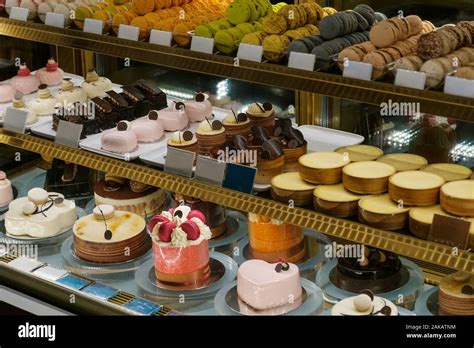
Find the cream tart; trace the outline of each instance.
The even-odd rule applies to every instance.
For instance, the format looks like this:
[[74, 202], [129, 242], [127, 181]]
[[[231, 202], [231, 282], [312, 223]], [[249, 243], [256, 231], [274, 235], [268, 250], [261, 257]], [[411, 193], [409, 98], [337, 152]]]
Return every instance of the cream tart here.
[[394, 230], [404, 228], [408, 221], [408, 215], [410, 208], [394, 202], [386, 193], [385, 195], [378, 195], [370, 196], [360, 199], [358, 203], [358, 217], [360, 221], [368, 225], [387, 230]]
[[255, 103], [249, 105], [247, 109], [246, 114], [250, 120], [252, 127], [256, 127], [260, 126], [265, 128], [271, 132], [275, 126], [275, 113], [274, 108], [272, 104], [268, 102], [262, 103], [255, 102]]
[[427, 160], [423, 157], [416, 155], [412, 154], [400, 153], [393, 154], [389, 154], [378, 158], [377, 161], [389, 164], [395, 167], [396, 170], [400, 172], [405, 171], [409, 171], [418, 170], [424, 167], [428, 164]]
[[474, 217], [474, 180], [462, 180], [445, 184], [441, 189], [440, 198], [442, 208], [452, 214], [459, 216]]
[[355, 216], [357, 215], [358, 207], [358, 200], [368, 196], [356, 194], [345, 189], [343, 184], [336, 184], [332, 185], [320, 185], [315, 188], [313, 192], [313, 202], [315, 210], [329, 215], [343, 218]]
[[396, 169], [391, 165], [382, 162], [370, 161], [362, 161], [349, 164], [343, 168], [343, 184], [346, 189], [352, 192], [362, 194], [379, 194], [387, 192], [388, 188], [388, 181], [390, 176], [396, 173]]
[[289, 203], [289, 201], [293, 201], [295, 206], [311, 205], [314, 190], [316, 185], [305, 182], [300, 176], [298, 172], [291, 172], [289, 173], [283, 173], [272, 178], [271, 183], [272, 187], [271, 189], [272, 199], [286, 203]]
[[334, 184], [342, 182], [342, 168], [346, 165], [350, 163], [350, 159], [346, 156], [335, 152], [316, 152], [304, 155], [299, 158], [299, 164], [300, 174], [303, 180], [316, 184]]
[[445, 183], [444, 178], [438, 175], [427, 172], [419, 171], [406, 171], [395, 174], [389, 178], [389, 196], [396, 202], [401, 202], [405, 205], [422, 206], [427, 206], [437, 204], [439, 200], [439, 194], [441, 186]]
[[367, 145], [352, 145], [348, 146], [340, 147], [334, 151], [343, 154], [347, 154], [352, 162], [371, 161], [375, 160], [384, 154], [382, 149], [373, 146]]
[[470, 178], [472, 174], [472, 170], [464, 166], [455, 164], [447, 163], [437, 163], [435, 164], [431, 164], [423, 168], [422, 171], [424, 171], [440, 175], [448, 182], [461, 180], [465, 180]]

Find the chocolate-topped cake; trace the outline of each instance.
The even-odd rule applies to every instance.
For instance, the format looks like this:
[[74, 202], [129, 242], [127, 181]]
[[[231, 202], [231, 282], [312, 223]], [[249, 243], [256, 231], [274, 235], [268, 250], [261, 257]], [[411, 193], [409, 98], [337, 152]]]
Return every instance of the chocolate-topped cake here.
[[82, 115], [75, 113], [78, 109], [76, 106], [80, 105], [80, 103], [74, 103], [71, 107], [67, 108], [61, 107], [56, 108], [55, 112], [53, 115], [53, 123], [52, 127], [56, 132], [60, 121], [70, 122], [83, 125], [83, 129], [82, 131], [81, 138], [84, 138], [89, 135], [96, 134], [100, 132], [100, 128], [98, 122], [96, 121], [97, 115], [95, 120], [86, 115]]
[[299, 165], [298, 161], [300, 157], [307, 153], [307, 143], [301, 131], [297, 129], [293, 128], [292, 121], [289, 119], [277, 119], [273, 135], [276, 138], [282, 143], [285, 160], [285, 165], [282, 172], [297, 172], [299, 169]]
[[401, 262], [397, 255], [393, 253], [365, 246], [364, 251], [365, 257], [360, 259], [356, 258], [339, 258], [338, 263], [331, 273], [330, 277], [335, 286], [343, 290], [356, 293], [368, 288], [375, 293], [385, 293], [399, 288], [405, 284], [408, 280], [409, 276], [408, 272]]
[[145, 95], [146, 99], [150, 101], [152, 105], [152, 108], [156, 110], [160, 110], [168, 107], [167, 98], [165, 93], [151, 82], [149, 81], [140, 81], [134, 86], [137, 88]]
[[91, 99], [95, 106], [95, 119], [100, 129], [104, 130], [109, 129], [115, 127], [119, 120], [119, 115], [117, 111], [115, 111], [113, 105], [106, 100], [98, 97], [96, 97]]
[[131, 180], [107, 174], [104, 179], [97, 182], [94, 187], [94, 195], [96, 205], [107, 204], [112, 206], [117, 210], [132, 212], [143, 217], [150, 216], [162, 210], [165, 200], [165, 194], [163, 190]]
[[212, 235], [212, 239], [220, 236], [225, 233], [227, 228], [226, 221], [226, 216], [225, 207], [211, 202], [205, 202], [195, 197], [185, 196], [181, 194], [175, 193], [173, 205], [177, 206], [177, 205], [182, 203], [189, 206], [193, 210], [197, 210], [201, 211], [204, 215], [206, 219], [207, 224], [211, 230]]
[[134, 107], [134, 117], [136, 118], [141, 117], [147, 115], [152, 108], [152, 103], [146, 99], [145, 95], [137, 88], [134, 86], [128, 85], [122, 87], [123, 92], [121, 93], [126, 99], [128, 103]]
[[106, 92], [107, 96], [103, 98], [112, 105], [118, 114], [118, 121], [124, 120], [131, 121], [135, 119], [134, 110], [133, 106], [129, 105], [129, 104], [124, 96], [112, 90]]

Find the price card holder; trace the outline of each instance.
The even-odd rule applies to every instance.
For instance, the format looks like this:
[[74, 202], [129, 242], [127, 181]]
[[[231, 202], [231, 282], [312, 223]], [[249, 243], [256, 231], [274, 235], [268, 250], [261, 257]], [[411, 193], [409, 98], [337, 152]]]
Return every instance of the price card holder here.
[[172, 39], [172, 32], [158, 30], [152, 29], [150, 35], [149, 43], [157, 45], [171, 47]]
[[407, 87], [422, 90], [425, 88], [426, 78], [426, 74], [422, 72], [413, 71], [402, 69], [396, 69], [395, 86]]
[[447, 245], [452, 247], [456, 247], [463, 250], [467, 249], [469, 238], [469, 233], [471, 222], [466, 220], [450, 217], [448, 216], [435, 214], [433, 220], [427, 239], [431, 241]]
[[104, 24], [103, 21], [89, 18], [86, 18], [84, 22], [84, 26], [83, 31], [89, 33], [95, 34], [102, 35], [103, 31]]
[[202, 53], [213, 54], [214, 44], [214, 39], [201, 37], [197, 36], [193, 36], [192, 38], [191, 47], [191, 51], [200, 52]]
[[9, 18], [15, 20], [26, 22], [28, 17], [29, 11], [29, 9], [25, 8], [16, 7], [12, 7], [10, 11], [10, 13]]
[[24, 134], [26, 129], [26, 125], [27, 117], [28, 113], [27, 112], [9, 107], [7, 109], [4, 117], [3, 126], [4, 129], [10, 131]]
[[127, 25], [122, 24], [119, 26], [118, 37], [118, 38], [130, 40], [134, 41], [138, 41], [140, 30], [138, 27]]
[[65, 23], [65, 19], [64, 15], [60, 13], [48, 12], [46, 13], [45, 24], [47, 25], [59, 28], [64, 28]]
[[262, 61], [263, 51], [263, 46], [240, 43], [238, 49], [237, 56], [239, 59], [251, 61], [260, 63]]
[[77, 148], [81, 137], [83, 126], [82, 124], [77, 124], [70, 122], [60, 120], [58, 126], [55, 139], [55, 143], [64, 145], [73, 148]]
[[309, 71], [314, 71], [316, 56], [313, 54], [302, 53], [296, 52], [290, 52], [289, 60], [288, 63], [288, 67], [298, 69]]
[[196, 180], [214, 185], [221, 186], [224, 180], [226, 168], [227, 164], [224, 162], [220, 162], [216, 160], [209, 157], [202, 156], [198, 156], [196, 164], [195, 176], [194, 177]]
[[237, 191], [245, 193], [251, 194], [253, 189], [254, 183], [256, 177], [257, 169], [254, 167], [250, 167], [232, 163], [228, 163], [225, 178], [223, 183], [223, 187], [231, 189]]
[[452, 76], [446, 76], [444, 87], [444, 93], [463, 97], [474, 98], [474, 80], [465, 79]]
[[193, 152], [172, 148], [168, 148], [165, 162], [164, 171], [168, 173], [190, 178], [193, 172], [195, 153]]
[[346, 77], [358, 79], [360, 80], [371, 81], [371, 78], [373, 69], [373, 65], [368, 63], [358, 62], [348, 60], [348, 61], [344, 62], [344, 67], [343, 76]]

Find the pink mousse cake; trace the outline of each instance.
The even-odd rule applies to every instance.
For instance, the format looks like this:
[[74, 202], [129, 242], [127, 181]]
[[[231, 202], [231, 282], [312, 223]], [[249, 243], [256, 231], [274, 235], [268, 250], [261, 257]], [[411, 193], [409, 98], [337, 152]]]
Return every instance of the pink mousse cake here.
[[6, 174], [5, 172], [1, 171], [0, 172], [0, 207], [3, 207], [9, 204], [13, 199], [13, 192], [11, 182], [7, 179]]
[[132, 130], [136, 135], [137, 139], [139, 143], [151, 143], [156, 142], [162, 138], [164, 134], [163, 126], [159, 120], [157, 111], [151, 111], [147, 118], [143, 118], [136, 120], [131, 123]]
[[133, 130], [130, 123], [126, 121], [120, 121], [115, 129], [112, 129], [104, 132], [101, 139], [101, 145], [102, 149], [115, 153], [123, 154], [132, 152], [136, 150], [138, 146], [137, 136]]
[[237, 293], [242, 303], [249, 306], [251, 310], [247, 311], [247, 315], [251, 312], [266, 311], [265, 314], [283, 314], [280, 312], [275, 313], [270, 310], [282, 308], [289, 309], [288, 305], [293, 305], [297, 308], [301, 302], [302, 292], [302, 288], [300, 282], [299, 270], [297, 266], [291, 263], [268, 263], [264, 261], [255, 259], [244, 262], [238, 269], [237, 282]]
[[177, 131], [185, 129], [189, 125], [189, 120], [186, 112], [184, 103], [178, 102], [173, 108], [169, 108], [158, 112], [160, 120], [162, 124], [165, 131]]
[[155, 273], [157, 280], [164, 285], [181, 286], [186, 286], [192, 288], [200, 287], [204, 285], [208, 282], [210, 274], [209, 261], [209, 248], [208, 241], [211, 237], [211, 232], [209, 228], [206, 224], [205, 218], [203, 213], [197, 210], [192, 210], [187, 206], [180, 206], [175, 209], [171, 209], [153, 217], [148, 224], [148, 230], [152, 238]]
[[10, 84], [15, 90], [23, 93], [24, 94], [30, 94], [38, 90], [38, 88], [41, 84], [39, 79], [35, 75], [31, 75], [30, 71], [26, 65], [27, 64], [22, 64], [19, 69], [17, 75], [11, 79]]
[[1, 85], [0, 86], [0, 103], [4, 103], [11, 102], [16, 92], [14, 88], [11, 85], [5, 84]]
[[38, 70], [35, 75], [39, 78], [40, 82], [49, 86], [59, 85], [62, 81], [64, 77], [64, 70], [60, 69], [54, 58], [50, 58], [47, 63], [45, 67]]
[[209, 101], [208, 96], [202, 93], [197, 93], [194, 100], [187, 100], [184, 102], [186, 111], [190, 122], [201, 122], [207, 118], [211, 118], [213, 110], [212, 105]]

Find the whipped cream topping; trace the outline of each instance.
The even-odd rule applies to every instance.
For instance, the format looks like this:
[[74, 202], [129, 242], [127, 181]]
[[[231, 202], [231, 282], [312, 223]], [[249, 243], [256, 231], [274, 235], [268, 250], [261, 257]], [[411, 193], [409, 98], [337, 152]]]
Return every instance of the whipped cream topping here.
[[94, 70], [87, 72], [86, 78], [86, 82], [90, 83], [93, 82], [97, 81], [99, 78], [99, 76], [95, 70]]
[[52, 98], [51, 92], [50, 92], [48, 88], [40, 88], [38, 92], [38, 95], [40, 99], [45, 99]]
[[218, 130], [214, 130], [212, 127], [212, 122], [207, 120], [205, 120], [200, 123], [196, 132], [196, 133], [201, 134], [205, 134], [210, 135], [223, 133], [225, 130], [225, 128], [223, 126], [222, 128]]
[[62, 91], [72, 91], [74, 89], [74, 85], [72, 81], [68, 79], [63, 79], [61, 86]]
[[255, 116], [267, 117], [272, 115], [274, 113], [274, 109], [272, 107], [272, 109], [268, 111], [264, 110], [263, 105], [263, 103], [254, 103], [250, 105], [249, 104], [247, 111], [248, 114]]
[[171, 145], [181, 145], [181, 146], [194, 144], [195, 143], [197, 142], [197, 139], [194, 134], [192, 139], [188, 141], [185, 140], [183, 136], [184, 132], [180, 131], [176, 131], [178, 132], [173, 133], [168, 143]]
[[243, 124], [250, 123], [250, 119], [248, 119], [243, 122], [238, 122], [235, 116], [231, 113], [224, 118], [223, 123], [225, 125], [230, 125]]
[[18, 109], [21, 108], [25, 108], [26, 106], [23, 96], [24, 95], [20, 92], [16, 93], [13, 99], [12, 103], [13, 107]]

